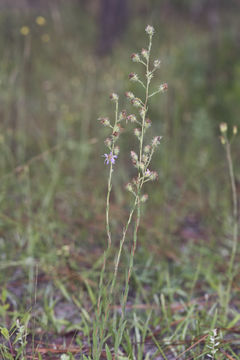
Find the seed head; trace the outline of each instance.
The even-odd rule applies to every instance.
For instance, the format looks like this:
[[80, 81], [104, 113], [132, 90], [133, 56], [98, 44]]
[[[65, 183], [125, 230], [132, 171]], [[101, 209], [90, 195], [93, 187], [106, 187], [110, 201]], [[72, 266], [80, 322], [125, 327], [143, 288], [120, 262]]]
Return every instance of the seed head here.
[[145, 28], [146, 33], [150, 36], [153, 36], [154, 32], [154, 28], [150, 25], [146, 25], [148, 26]]

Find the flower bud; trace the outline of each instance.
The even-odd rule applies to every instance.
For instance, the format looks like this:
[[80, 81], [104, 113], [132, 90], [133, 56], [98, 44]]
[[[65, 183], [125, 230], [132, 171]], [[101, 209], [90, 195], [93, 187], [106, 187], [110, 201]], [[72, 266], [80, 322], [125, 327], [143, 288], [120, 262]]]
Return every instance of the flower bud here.
[[142, 197], [140, 199], [140, 201], [144, 203], [145, 202], [148, 200], [148, 194], [146, 194], [142, 195]]
[[116, 146], [113, 151], [114, 153], [114, 155], [118, 155], [120, 151], [120, 150], [119, 146]]
[[158, 175], [156, 171], [152, 171], [150, 175], [150, 180], [154, 181], [155, 180], [158, 178]]
[[145, 153], [149, 153], [151, 149], [150, 145], [147, 145], [144, 147], [144, 151]]
[[221, 134], [222, 133], [223, 133], [227, 132], [228, 126], [227, 128], [227, 123], [221, 123], [219, 126]]
[[130, 121], [132, 123], [136, 122], [137, 120], [135, 115], [134, 114], [130, 114], [132, 115], [127, 116], [126, 121]]
[[135, 98], [131, 100], [132, 105], [139, 108], [140, 107], [142, 107], [141, 102], [138, 98]]
[[107, 126], [111, 125], [110, 124], [110, 122], [108, 118], [104, 117], [105, 118], [100, 118], [98, 119], [102, 125]]
[[143, 118], [145, 117], [146, 110], [143, 106], [139, 111], [140, 116]]
[[142, 155], [142, 160], [144, 164], [146, 164], [148, 160], [148, 156], [145, 154]]
[[130, 99], [134, 99], [135, 97], [135, 95], [131, 92], [127, 92], [126, 91], [125, 96]]
[[148, 51], [147, 50], [143, 48], [141, 52], [141, 55], [146, 59], [148, 59], [149, 55]]
[[150, 36], [153, 36], [154, 32], [154, 28], [152, 26], [148, 25], [145, 29], [146, 33]]
[[219, 137], [222, 144], [223, 145], [227, 144], [226, 143], [226, 140], [224, 136], [221, 136]]
[[153, 63], [154, 67], [155, 68], [160, 68], [161, 62], [159, 59], [156, 59], [156, 61], [155, 59]]
[[106, 146], [110, 149], [112, 144], [112, 142], [110, 138], [106, 138], [104, 142]]
[[110, 97], [111, 100], [117, 102], [119, 98], [119, 96], [115, 93], [111, 93], [109, 97]]
[[236, 125], [234, 125], [233, 128], [233, 135], [236, 135], [238, 133], [238, 129]]
[[134, 62], [140, 62], [140, 59], [139, 54], [133, 53], [131, 56], [131, 60]]
[[138, 75], [137, 74], [132, 72], [132, 73], [129, 74], [129, 79], [132, 81], [138, 81]]
[[137, 162], [138, 160], [138, 155], [133, 151], [131, 151], [130, 155], [131, 153], [131, 157], [132, 161]]
[[160, 92], [164, 92], [168, 90], [168, 84], [166, 83], [164, 83], [159, 86], [159, 90]]
[[152, 123], [150, 119], [148, 117], [145, 122], [145, 128], [148, 129], [151, 125]]
[[119, 121], [120, 121], [127, 118], [127, 114], [126, 110], [122, 110], [119, 117]]
[[141, 135], [141, 130], [139, 128], [135, 128], [134, 131], [134, 135], [139, 138]]
[[131, 192], [133, 191], [133, 188], [131, 183], [129, 183], [125, 186], [126, 190], [127, 190]]
[[145, 168], [145, 164], [142, 162], [138, 164], [138, 166], [143, 172]]
[[157, 136], [153, 138], [152, 142], [152, 146], [155, 147], [159, 145], [162, 138], [162, 136]]

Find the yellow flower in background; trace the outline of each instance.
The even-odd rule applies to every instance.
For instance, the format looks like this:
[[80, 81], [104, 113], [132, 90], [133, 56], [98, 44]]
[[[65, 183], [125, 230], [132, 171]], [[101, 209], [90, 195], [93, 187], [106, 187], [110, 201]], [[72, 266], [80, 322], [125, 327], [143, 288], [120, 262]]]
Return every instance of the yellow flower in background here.
[[227, 132], [228, 126], [227, 128], [227, 123], [223, 123], [225, 122], [221, 123], [220, 122], [220, 127], [219, 125], [221, 133], [223, 133]]
[[42, 16], [38, 16], [36, 19], [36, 23], [40, 26], [44, 26], [46, 23], [46, 19]]
[[236, 125], [234, 125], [233, 128], [233, 135], [236, 135], [238, 133], [238, 129]]
[[27, 36], [30, 32], [30, 30], [28, 26], [23, 26], [22, 28], [21, 26], [20, 32], [23, 36]]
[[50, 41], [50, 36], [48, 34], [44, 34], [41, 36], [41, 40], [46, 43]]

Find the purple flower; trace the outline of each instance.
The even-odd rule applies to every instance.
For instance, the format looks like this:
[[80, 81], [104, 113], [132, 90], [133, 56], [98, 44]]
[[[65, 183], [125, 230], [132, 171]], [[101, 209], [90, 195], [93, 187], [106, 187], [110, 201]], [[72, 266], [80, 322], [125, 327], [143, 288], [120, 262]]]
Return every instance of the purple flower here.
[[113, 155], [111, 151], [109, 154], [106, 154], [102, 155], [106, 158], [105, 159], [104, 163], [107, 163], [108, 166], [109, 162], [113, 163], [111, 164], [115, 164], [115, 160], [117, 157], [117, 155]]
[[149, 177], [151, 174], [151, 172], [148, 168], [145, 172], [145, 176]]

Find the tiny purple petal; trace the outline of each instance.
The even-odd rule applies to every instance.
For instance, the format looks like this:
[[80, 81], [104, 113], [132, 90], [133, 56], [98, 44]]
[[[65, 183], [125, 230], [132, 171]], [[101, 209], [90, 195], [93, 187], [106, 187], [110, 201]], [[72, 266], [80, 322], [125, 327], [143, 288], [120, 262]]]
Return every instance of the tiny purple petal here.
[[106, 163], [108, 165], [110, 161], [112, 164], [115, 164], [115, 160], [117, 157], [117, 155], [113, 155], [111, 151], [110, 154], [106, 154], [102, 155], [105, 157], [104, 163]]

